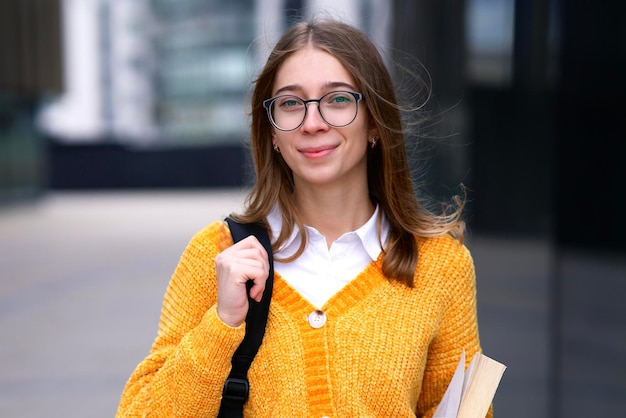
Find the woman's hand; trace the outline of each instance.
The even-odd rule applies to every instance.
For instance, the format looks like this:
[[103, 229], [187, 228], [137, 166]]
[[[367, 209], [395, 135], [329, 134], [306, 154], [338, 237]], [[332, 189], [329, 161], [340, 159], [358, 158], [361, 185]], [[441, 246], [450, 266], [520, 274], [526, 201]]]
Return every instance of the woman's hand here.
[[257, 301], [261, 300], [269, 272], [269, 265], [267, 252], [255, 236], [249, 236], [221, 252], [215, 259], [218, 288], [217, 311], [218, 315], [223, 322], [230, 326], [236, 327], [244, 322], [249, 307], [246, 284], [251, 279], [253, 284], [250, 290], [250, 296]]

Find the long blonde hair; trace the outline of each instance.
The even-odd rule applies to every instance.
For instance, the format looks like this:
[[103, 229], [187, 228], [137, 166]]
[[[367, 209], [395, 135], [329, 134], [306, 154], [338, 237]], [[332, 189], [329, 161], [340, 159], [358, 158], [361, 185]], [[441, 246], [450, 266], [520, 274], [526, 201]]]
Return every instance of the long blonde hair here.
[[[295, 225], [304, 230], [293, 201], [294, 184], [292, 172], [280, 155], [273, 151], [271, 139], [272, 128], [262, 103], [271, 96], [276, 73], [287, 57], [308, 45], [312, 45], [331, 54], [342, 63], [354, 79], [359, 92], [363, 94], [372, 127], [376, 126], [379, 136], [378, 145], [368, 152], [367, 169], [368, 183], [371, 199], [378, 204], [388, 219], [390, 227], [388, 238], [385, 244], [382, 269], [386, 277], [413, 286], [414, 275], [418, 254], [415, 236], [430, 237], [450, 234], [462, 241], [465, 225], [461, 218], [462, 200], [447, 213], [436, 214], [418, 202], [410, 172], [404, 138], [400, 109], [391, 77], [377, 48], [360, 30], [340, 22], [329, 20], [296, 23], [277, 42], [255, 83], [251, 106], [251, 151], [256, 176], [256, 180], [246, 200], [246, 208], [243, 214], [232, 214], [235, 218], [243, 222], [263, 222], [277, 202], [282, 215], [283, 227], [274, 245], [276, 250], [291, 234]], [[306, 236], [302, 236], [302, 245], [292, 259], [300, 256], [306, 244]]]

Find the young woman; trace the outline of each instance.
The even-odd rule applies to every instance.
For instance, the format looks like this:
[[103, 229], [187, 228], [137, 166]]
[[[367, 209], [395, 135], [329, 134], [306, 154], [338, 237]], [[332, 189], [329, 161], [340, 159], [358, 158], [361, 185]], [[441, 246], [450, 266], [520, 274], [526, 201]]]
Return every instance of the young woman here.
[[[296, 24], [278, 41], [255, 84], [252, 100], [251, 144], [257, 179], [247, 200], [245, 212], [234, 216], [242, 222], [264, 222], [271, 237], [275, 260], [275, 280], [265, 337], [249, 371], [250, 393], [243, 415], [261, 417], [430, 417], [438, 405], [464, 348], [469, 359], [480, 349], [477, 325], [474, 269], [471, 257], [462, 243], [464, 226], [459, 209], [446, 216], [428, 212], [415, 196], [405, 149], [400, 110], [389, 74], [376, 48], [361, 31], [333, 20]], [[216, 416], [233, 354], [244, 337], [247, 308], [246, 282], [253, 281], [249, 295], [260, 300], [269, 269], [266, 251], [253, 236], [233, 244], [227, 225], [220, 220], [200, 231], [186, 248], [165, 295], [158, 335], [148, 357], [135, 369], [123, 393], [117, 416]]]

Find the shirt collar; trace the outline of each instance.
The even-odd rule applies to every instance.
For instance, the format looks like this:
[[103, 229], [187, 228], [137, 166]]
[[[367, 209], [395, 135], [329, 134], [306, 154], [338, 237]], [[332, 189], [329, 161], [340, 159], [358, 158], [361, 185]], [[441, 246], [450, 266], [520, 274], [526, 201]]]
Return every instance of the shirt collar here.
[[[386, 242], [389, 230], [389, 223], [384, 213], [382, 213], [382, 218], [380, 234], [380, 241], [378, 231], [378, 219], [380, 208], [376, 205], [375, 211], [365, 224], [354, 231], [346, 234], [355, 234], [359, 237], [361, 244], [372, 260], [376, 260], [382, 251], [381, 244]], [[291, 235], [283, 244], [276, 254], [281, 257], [287, 257], [296, 251], [300, 243], [300, 230], [295, 224]], [[272, 235], [272, 242], [276, 241], [282, 227], [282, 217], [277, 203], [268, 216], [267, 219]]]
[[377, 259], [386, 241], [389, 228], [389, 224], [383, 212], [380, 235], [379, 237], [378, 225], [379, 207], [377, 204], [374, 213], [366, 223], [355, 231], [355, 232], [359, 237], [366, 251], [373, 260]]

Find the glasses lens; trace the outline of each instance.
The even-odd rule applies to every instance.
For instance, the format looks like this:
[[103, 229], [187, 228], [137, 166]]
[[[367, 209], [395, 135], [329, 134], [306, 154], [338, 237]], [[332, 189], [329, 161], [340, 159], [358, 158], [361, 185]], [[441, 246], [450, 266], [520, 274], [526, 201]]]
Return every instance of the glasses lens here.
[[357, 100], [351, 92], [338, 91], [336, 92], [331, 92], [323, 96], [320, 100], [320, 112], [325, 121], [330, 125], [336, 127], [342, 127], [351, 123], [355, 118], [357, 114]]
[[270, 110], [270, 114], [275, 125], [282, 130], [293, 130], [299, 127], [304, 119], [306, 110], [303, 100], [296, 96], [278, 96], [272, 103]]

